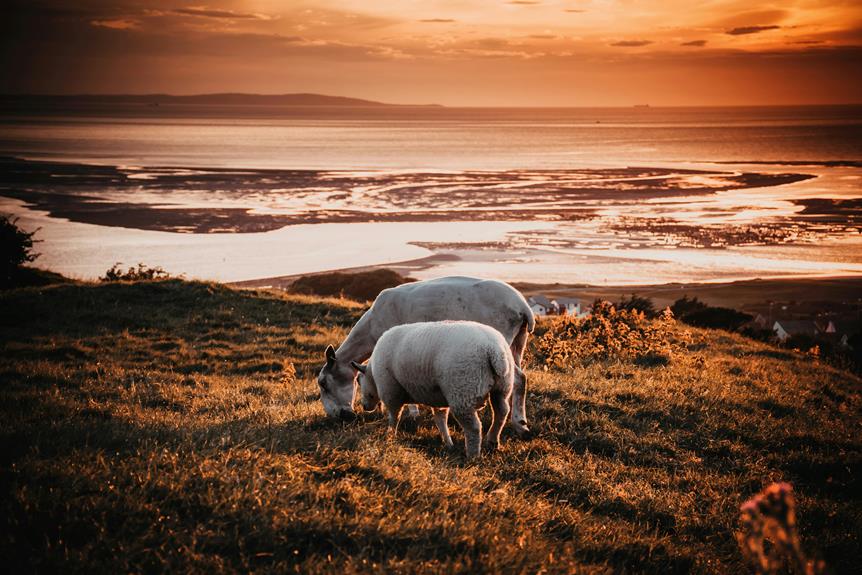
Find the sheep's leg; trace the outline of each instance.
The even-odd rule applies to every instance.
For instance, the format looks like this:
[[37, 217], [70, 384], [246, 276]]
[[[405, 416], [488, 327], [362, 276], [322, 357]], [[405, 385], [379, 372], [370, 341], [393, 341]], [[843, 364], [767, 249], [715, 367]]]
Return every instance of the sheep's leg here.
[[481, 453], [481, 448], [482, 430], [481, 421], [477, 412], [473, 407], [452, 409], [452, 413], [462, 428], [465, 436], [465, 443], [466, 455], [468, 460], [479, 457]]
[[433, 408], [433, 415], [435, 423], [441, 435], [444, 445], [449, 449], [453, 448], [453, 442], [449, 433], [448, 424], [448, 420], [449, 408]]
[[515, 372], [513, 392], [510, 399], [512, 422], [512, 426], [517, 435], [523, 438], [528, 437], [530, 432], [527, 421], [525, 402], [526, 394], [526, 376], [522, 369], [523, 354], [526, 348], [529, 335], [527, 322], [525, 321], [515, 336], [510, 347], [516, 368]]
[[402, 409], [403, 409], [404, 403], [393, 403], [386, 406], [388, 414], [388, 424], [387, 435], [393, 439], [396, 435], [398, 426]]
[[511, 424], [514, 430], [519, 437], [526, 438], [530, 436], [530, 430], [527, 424], [526, 409], [525, 404], [527, 379], [525, 374], [520, 367], [516, 367], [513, 384], [513, 392], [511, 396]]
[[406, 408], [402, 414], [402, 420], [400, 425], [400, 429], [410, 432], [415, 432], [418, 428], [420, 411], [417, 405], [410, 403], [405, 406]]
[[508, 399], [502, 391], [496, 390], [492, 390], [490, 396], [490, 401], [493, 414], [493, 421], [484, 442], [484, 446], [488, 451], [496, 449], [499, 445], [501, 432], [509, 414], [509, 404]]

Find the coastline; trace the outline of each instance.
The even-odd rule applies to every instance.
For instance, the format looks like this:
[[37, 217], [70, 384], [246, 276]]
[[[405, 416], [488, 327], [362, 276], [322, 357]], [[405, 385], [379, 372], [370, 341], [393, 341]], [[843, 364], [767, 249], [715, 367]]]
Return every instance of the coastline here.
[[[587, 284], [523, 282], [509, 282], [527, 297], [534, 295], [544, 295], [550, 298], [559, 297], [577, 298], [589, 303], [598, 298], [616, 301], [633, 294], [652, 299], [658, 309], [668, 306], [683, 296], [696, 297], [708, 304], [733, 308], [764, 309], [770, 300], [799, 302], [810, 301], [851, 304], [855, 301], [862, 307], [862, 274], [762, 278], [709, 282], [677, 282], [654, 284], [604, 286]], [[290, 285], [299, 277], [321, 275], [331, 273], [357, 273], [375, 270], [389, 269], [407, 277], [413, 272], [431, 269], [438, 264], [461, 260], [455, 254], [435, 254], [430, 256], [382, 265], [375, 265], [348, 267], [319, 272], [272, 277], [225, 283], [233, 287], [248, 289], [260, 289], [267, 288], [288, 290]]]

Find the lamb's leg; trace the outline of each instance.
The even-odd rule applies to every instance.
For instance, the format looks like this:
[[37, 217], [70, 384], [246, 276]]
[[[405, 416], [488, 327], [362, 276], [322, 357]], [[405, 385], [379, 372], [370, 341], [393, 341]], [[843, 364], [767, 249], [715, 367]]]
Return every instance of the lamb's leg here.
[[481, 421], [475, 408], [469, 407], [465, 408], [452, 409], [452, 413], [462, 428], [465, 436], [465, 446], [467, 459], [470, 460], [479, 457], [481, 453], [481, 448], [482, 430]]
[[398, 426], [402, 409], [403, 409], [404, 403], [391, 403], [386, 406], [388, 414], [388, 424], [387, 435], [393, 439], [396, 435]]
[[453, 442], [449, 433], [448, 424], [448, 420], [449, 408], [433, 408], [433, 415], [435, 423], [441, 435], [444, 445], [449, 449], [453, 448]]
[[490, 451], [496, 449], [499, 445], [501, 432], [509, 414], [509, 404], [507, 396], [502, 391], [496, 390], [492, 390], [490, 396], [490, 401], [493, 414], [493, 421], [484, 442], [485, 449]]
[[402, 420], [400, 425], [400, 429], [410, 432], [415, 432], [418, 428], [420, 411], [417, 405], [411, 403], [406, 405], [406, 408], [402, 415]]

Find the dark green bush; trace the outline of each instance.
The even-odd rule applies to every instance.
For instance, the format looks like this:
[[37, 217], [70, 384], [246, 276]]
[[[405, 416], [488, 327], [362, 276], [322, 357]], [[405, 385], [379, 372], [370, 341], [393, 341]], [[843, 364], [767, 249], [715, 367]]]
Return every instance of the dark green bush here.
[[33, 261], [40, 255], [32, 251], [34, 242], [33, 237], [38, 230], [27, 232], [16, 226], [17, 218], [11, 220], [8, 216], [0, 215], [0, 287], [11, 287], [15, 285], [19, 269], [23, 264]]
[[658, 314], [651, 299], [632, 294], [628, 299], [624, 295], [616, 306], [618, 310], [638, 311], [642, 313], [646, 318], [651, 319], [657, 317]]
[[290, 287], [291, 292], [301, 294], [348, 298], [358, 301], [373, 301], [382, 290], [416, 280], [405, 277], [392, 270], [384, 269], [364, 272], [354, 273], [334, 272], [300, 277]]

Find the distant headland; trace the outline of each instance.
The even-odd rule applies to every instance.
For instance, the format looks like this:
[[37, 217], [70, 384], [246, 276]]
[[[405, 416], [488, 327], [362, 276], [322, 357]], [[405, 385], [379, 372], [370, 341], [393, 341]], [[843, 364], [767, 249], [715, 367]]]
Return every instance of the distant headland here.
[[403, 107], [408, 106], [443, 107], [437, 104], [393, 104], [356, 98], [308, 93], [268, 94], [233, 93], [214, 93], [191, 95], [158, 94], [72, 94], [68, 95], [52, 94], [0, 94], [0, 103], [6, 104], [23, 103], [40, 105], [65, 104], [119, 104], [148, 106], [173, 105], [261, 106], [309, 106], [332, 107]]

